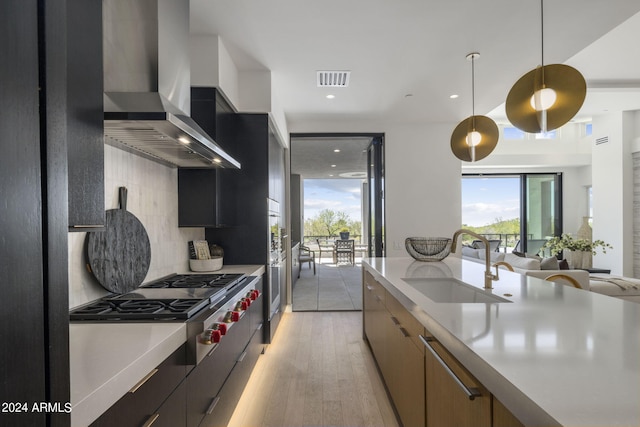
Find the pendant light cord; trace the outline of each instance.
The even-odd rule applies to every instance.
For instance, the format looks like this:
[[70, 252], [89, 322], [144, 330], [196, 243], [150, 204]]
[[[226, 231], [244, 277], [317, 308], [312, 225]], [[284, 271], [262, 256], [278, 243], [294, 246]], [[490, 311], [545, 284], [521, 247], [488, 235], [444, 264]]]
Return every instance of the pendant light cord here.
[[540, 0], [541, 20], [541, 88], [543, 89], [546, 87], [545, 82], [544, 58], [544, 0]]
[[472, 116], [475, 116], [475, 76], [474, 63], [474, 59], [475, 55], [473, 53], [471, 58], [472, 72]]

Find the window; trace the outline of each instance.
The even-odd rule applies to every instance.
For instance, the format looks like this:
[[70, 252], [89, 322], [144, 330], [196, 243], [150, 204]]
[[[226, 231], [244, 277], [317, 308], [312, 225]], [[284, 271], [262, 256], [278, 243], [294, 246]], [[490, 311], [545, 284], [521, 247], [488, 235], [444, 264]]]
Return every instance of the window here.
[[592, 135], [592, 123], [587, 123], [585, 126], [585, 135], [588, 136]]
[[504, 139], [519, 139], [521, 140], [525, 138], [525, 132], [517, 128], [513, 127], [504, 127], [503, 129], [503, 133]]
[[552, 130], [552, 131], [535, 134], [535, 139], [555, 139], [557, 136], [557, 130]]
[[471, 229], [489, 239], [500, 240], [500, 250], [507, 252], [514, 250], [535, 254], [541, 251], [542, 246], [549, 237], [561, 235], [562, 213], [562, 185], [561, 174], [551, 173], [534, 173], [530, 174], [520, 174], [462, 175], [462, 227]]

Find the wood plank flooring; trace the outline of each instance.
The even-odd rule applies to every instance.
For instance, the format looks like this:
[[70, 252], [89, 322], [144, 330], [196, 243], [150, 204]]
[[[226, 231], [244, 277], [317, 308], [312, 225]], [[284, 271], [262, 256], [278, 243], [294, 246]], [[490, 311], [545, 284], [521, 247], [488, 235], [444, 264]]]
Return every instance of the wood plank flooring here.
[[362, 337], [362, 312], [294, 312], [284, 314], [272, 344], [268, 348], [265, 354], [261, 355], [229, 425], [233, 427], [252, 427], [345, 426], [398, 427], [397, 421], [370, 352]]

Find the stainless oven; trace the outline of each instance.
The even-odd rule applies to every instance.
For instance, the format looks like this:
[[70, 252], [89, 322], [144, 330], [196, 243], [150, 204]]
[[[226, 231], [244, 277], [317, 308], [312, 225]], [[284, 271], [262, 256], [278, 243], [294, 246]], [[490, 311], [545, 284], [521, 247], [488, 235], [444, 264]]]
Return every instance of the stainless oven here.
[[266, 310], [267, 314], [267, 320], [265, 326], [265, 340], [269, 344], [280, 319], [280, 302], [281, 298], [280, 291], [280, 282], [285, 273], [283, 269], [283, 249], [281, 232], [282, 228], [279, 203], [272, 199], [267, 198], [268, 222], [268, 252], [269, 256], [268, 263], [268, 283], [266, 287], [268, 292], [267, 296], [268, 306]]

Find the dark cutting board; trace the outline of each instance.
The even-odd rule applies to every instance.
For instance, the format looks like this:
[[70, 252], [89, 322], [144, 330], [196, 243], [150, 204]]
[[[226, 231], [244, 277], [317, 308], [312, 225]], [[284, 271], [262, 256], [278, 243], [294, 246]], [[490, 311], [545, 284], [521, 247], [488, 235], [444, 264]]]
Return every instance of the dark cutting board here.
[[104, 231], [87, 233], [87, 259], [89, 269], [104, 288], [114, 293], [126, 293], [138, 288], [145, 278], [150, 266], [151, 252], [149, 238], [143, 225], [134, 215], [126, 210], [127, 190], [124, 186], [119, 188], [119, 197], [120, 209], [106, 210], [106, 225]]

